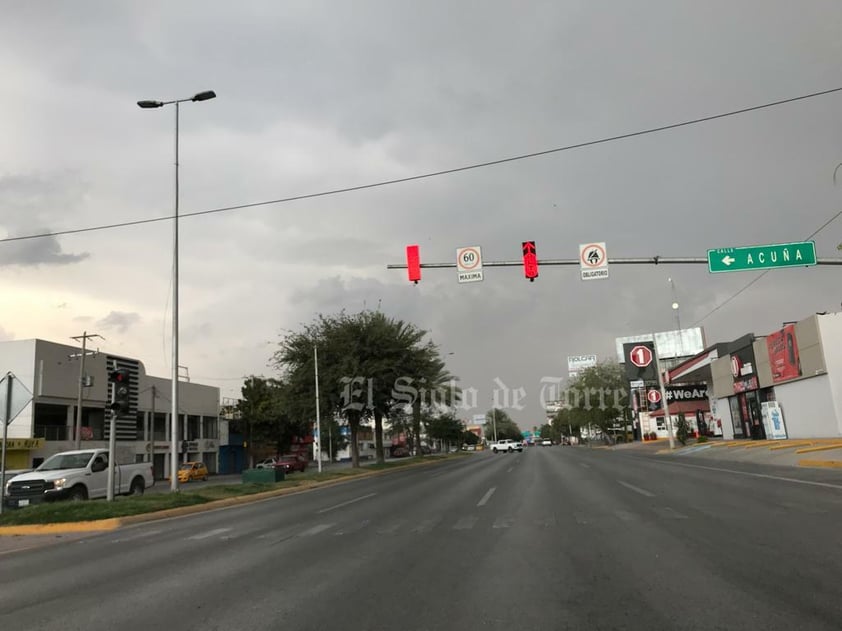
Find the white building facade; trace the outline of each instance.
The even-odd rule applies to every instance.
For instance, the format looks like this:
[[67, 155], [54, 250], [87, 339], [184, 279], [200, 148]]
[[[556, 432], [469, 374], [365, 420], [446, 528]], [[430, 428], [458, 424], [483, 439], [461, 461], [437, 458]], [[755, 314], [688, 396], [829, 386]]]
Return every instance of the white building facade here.
[[[80, 372], [80, 348], [38, 339], [0, 342], [0, 372], [13, 374], [18, 386], [23, 386], [33, 397], [8, 427], [7, 464], [8, 469], [27, 469], [36, 466], [51, 454], [76, 448], [75, 431], [79, 392], [82, 383], [82, 413], [80, 439], [82, 447], [108, 447], [110, 426], [108, 406], [110, 401], [109, 371], [121, 368], [129, 371], [132, 408], [128, 414], [119, 416], [114, 424], [118, 462], [152, 462], [156, 479], [169, 477], [172, 380], [147, 375], [143, 364], [138, 360], [103, 352], [87, 353], [84, 374]], [[219, 388], [182, 381], [179, 385], [179, 413], [177, 438], [180, 461], [199, 460], [205, 462], [211, 472], [218, 471], [220, 393]]]

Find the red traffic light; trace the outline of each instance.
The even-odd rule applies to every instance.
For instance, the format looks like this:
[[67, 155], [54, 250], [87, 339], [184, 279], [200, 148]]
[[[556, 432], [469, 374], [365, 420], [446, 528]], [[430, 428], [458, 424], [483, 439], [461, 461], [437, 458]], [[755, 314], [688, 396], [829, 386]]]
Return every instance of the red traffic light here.
[[528, 278], [532, 283], [538, 276], [538, 262], [535, 241], [526, 241], [522, 243], [522, 247], [524, 271], [525, 277]]
[[419, 245], [410, 245], [406, 247], [406, 252], [408, 276], [409, 281], [417, 284], [421, 277], [420, 258]]
[[110, 382], [119, 383], [128, 383], [130, 378], [130, 374], [128, 370], [124, 369], [118, 369], [110, 372], [108, 378]]

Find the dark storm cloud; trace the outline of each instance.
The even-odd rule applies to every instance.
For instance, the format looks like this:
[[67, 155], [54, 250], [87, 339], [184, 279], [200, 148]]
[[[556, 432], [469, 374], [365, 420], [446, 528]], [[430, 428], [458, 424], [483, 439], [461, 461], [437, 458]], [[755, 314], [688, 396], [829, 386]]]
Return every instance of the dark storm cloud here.
[[108, 315], [101, 319], [96, 324], [97, 327], [108, 330], [114, 330], [119, 333], [124, 333], [128, 331], [131, 326], [140, 322], [141, 316], [137, 313], [131, 313], [112, 311]]
[[[49, 232], [43, 225], [48, 219], [70, 214], [76, 208], [83, 193], [82, 188], [68, 176], [60, 175], [51, 178], [34, 176], [0, 176], [0, 227], [5, 228], [7, 238]], [[24, 266], [73, 264], [88, 258], [89, 254], [85, 252], [74, 254], [64, 252], [57, 237], [47, 236], [25, 240], [0, 242], [0, 265], [20, 265]]]

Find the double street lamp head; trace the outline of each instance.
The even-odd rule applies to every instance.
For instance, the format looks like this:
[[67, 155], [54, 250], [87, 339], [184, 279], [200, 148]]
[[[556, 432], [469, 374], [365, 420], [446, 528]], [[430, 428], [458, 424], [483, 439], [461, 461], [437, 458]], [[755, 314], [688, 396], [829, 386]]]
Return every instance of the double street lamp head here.
[[192, 97], [191, 101], [203, 101], [212, 99], [216, 97], [216, 93], [210, 89], [209, 91], [205, 91], [198, 93]]
[[170, 103], [178, 103], [188, 101], [196, 102], [209, 100], [214, 98], [217, 96], [215, 92], [211, 90], [200, 92], [187, 99], [181, 99], [173, 101], [141, 100], [136, 103], [140, 108], [149, 109], [159, 108]]

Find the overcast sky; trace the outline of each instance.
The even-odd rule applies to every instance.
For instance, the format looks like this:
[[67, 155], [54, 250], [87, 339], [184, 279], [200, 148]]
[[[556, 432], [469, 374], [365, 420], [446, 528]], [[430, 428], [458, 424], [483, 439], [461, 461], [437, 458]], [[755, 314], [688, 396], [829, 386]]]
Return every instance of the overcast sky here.
[[[410, 2], [398, 0], [335, 2], [19, 2], [3, 0], [0, 27], [0, 237], [82, 228], [172, 214], [174, 109], [140, 110], [137, 99], [175, 99], [213, 88], [218, 99], [181, 106], [181, 211], [186, 213], [360, 185], [533, 152], [687, 120], [842, 86], [842, 5], [837, 0], [655, 1]], [[842, 182], [834, 187], [833, 171], [842, 160], [842, 93], [679, 129], [405, 184], [182, 219], [180, 266], [181, 360], [193, 381], [220, 386], [223, 396], [237, 396], [244, 374], [274, 374], [267, 365], [280, 335], [323, 313], [375, 307], [430, 331], [464, 386], [480, 390], [479, 413], [490, 407], [494, 385], [525, 388], [526, 410], [508, 410], [523, 429], [541, 423], [540, 379], [566, 375], [566, 356], [591, 353], [613, 359], [615, 337], [676, 328], [669, 277], [674, 279], [682, 326], [703, 325], [709, 343], [732, 340], [748, 332], [764, 333], [818, 311], [839, 311], [842, 293], [838, 267], [774, 271], [708, 318], [698, 322], [757, 273], [709, 274], [705, 266], [613, 267], [608, 281], [582, 281], [574, 267], [542, 267], [537, 282], [528, 283], [519, 268], [486, 269], [484, 282], [459, 285], [453, 269], [426, 270], [417, 287], [387, 263], [403, 263], [405, 245], [419, 243], [423, 262], [454, 262], [456, 247], [479, 245], [486, 260], [516, 260], [523, 240], [536, 240], [539, 258], [576, 258], [580, 242], [606, 241], [609, 256], [705, 256], [707, 248], [794, 241], [807, 237], [842, 208]], [[0, 339], [41, 338], [63, 343], [87, 330], [104, 336], [100, 349], [141, 359], [150, 375], [170, 375], [172, 221], [1, 244]], [[819, 257], [835, 257], [842, 236], [842, 217], [815, 236]]]

